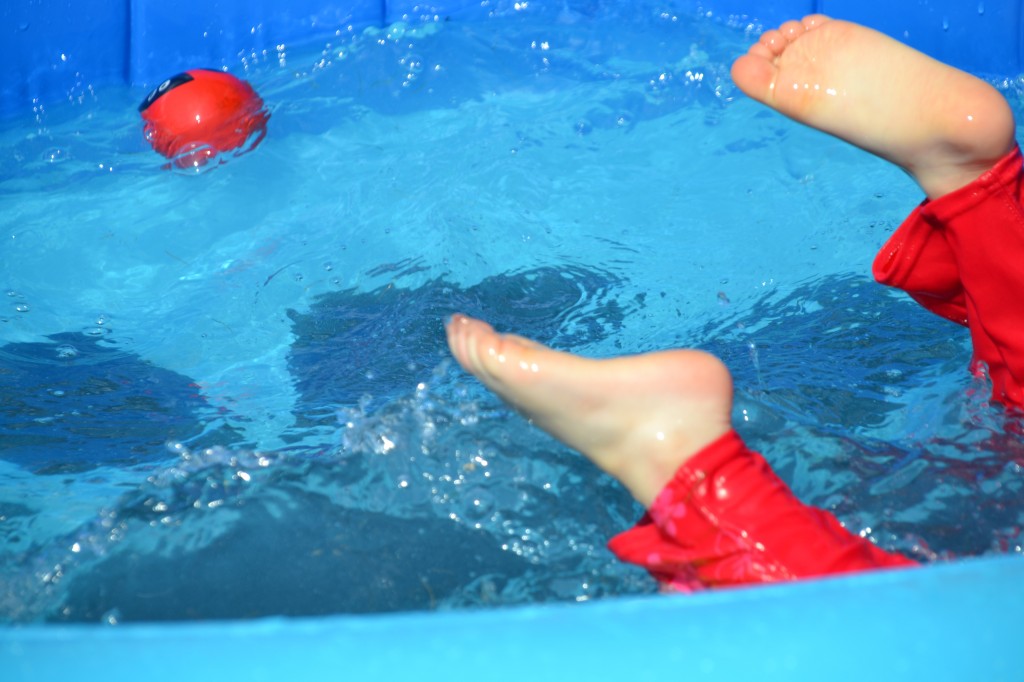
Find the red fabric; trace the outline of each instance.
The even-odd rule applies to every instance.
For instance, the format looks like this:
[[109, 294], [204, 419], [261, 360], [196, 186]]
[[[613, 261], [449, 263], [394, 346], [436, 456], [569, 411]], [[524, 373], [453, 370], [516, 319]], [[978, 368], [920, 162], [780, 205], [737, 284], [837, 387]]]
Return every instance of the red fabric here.
[[[876, 568], [915, 565], [910, 559], [882, 551], [868, 541], [846, 531], [830, 513], [802, 504], [756, 452], [749, 450], [734, 431], [699, 452], [680, 468], [636, 527], [613, 538], [608, 546], [620, 559], [646, 567], [660, 582], [685, 592], [715, 586], [769, 582]], [[973, 348], [972, 371], [988, 373], [993, 385], [993, 399], [1013, 408], [1024, 408], [1024, 164], [1017, 147], [974, 182], [936, 200], [923, 202], [902, 224], [877, 255], [872, 268], [877, 281], [903, 290], [930, 311], [970, 328]]]
[[924, 201], [902, 224], [878, 254], [873, 267], [875, 277], [881, 283], [903, 289], [929, 310], [970, 328], [973, 348], [972, 371], [988, 373], [993, 385], [993, 399], [1009, 407], [1024, 408], [1024, 210], [1024, 178], [1020, 148], [1015, 148], [973, 183], [933, 201]]
[[608, 546], [621, 560], [646, 567], [662, 584], [686, 592], [708, 587], [770, 582], [875, 568], [917, 565], [905, 557], [884, 552], [870, 542], [845, 530], [832, 514], [803, 504], [773, 472], [761, 455], [748, 449], [735, 431], [731, 431], [687, 461], [665, 487], [637, 526], [613, 538]]

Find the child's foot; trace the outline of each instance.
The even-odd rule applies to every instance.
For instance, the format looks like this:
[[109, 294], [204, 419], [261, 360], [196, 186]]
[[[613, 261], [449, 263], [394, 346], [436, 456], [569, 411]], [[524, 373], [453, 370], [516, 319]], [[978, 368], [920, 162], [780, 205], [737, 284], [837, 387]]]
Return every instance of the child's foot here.
[[647, 508], [685, 460], [730, 430], [732, 383], [726, 367], [714, 356], [696, 350], [678, 350], [601, 360], [588, 359], [553, 350], [517, 336], [498, 334], [486, 323], [457, 314], [447, 325], [448, 344], [459, 364], [548, 433], [587, 456], [598, 466], [618, 479]]
[[742, 92], [798, 121], [836, 136], [892, 162], [909, 172], [930, 198], [936, 198], [972, 182], [1014, 146], [1015, 127], [1012, 114], [1004, 98], [990, 85], [968, 74], [941, 63], [872, 29], [814, 14], [767, 32], [732, 67], [732, 77]]

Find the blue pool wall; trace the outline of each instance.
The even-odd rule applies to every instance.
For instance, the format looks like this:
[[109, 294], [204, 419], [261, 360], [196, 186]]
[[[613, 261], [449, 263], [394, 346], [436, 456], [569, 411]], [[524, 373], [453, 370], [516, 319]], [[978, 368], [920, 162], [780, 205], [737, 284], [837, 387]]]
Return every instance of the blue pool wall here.
[[[143, 90], [182, 70], [199, 66], [238, 70], [244, 55], [274, 55], [279, 46], [312, 40], [329, 40], [337, 31], [434, 17], [471, 20], [514, 10], [515, 0], [452, 0], [422, 4], [404, 0], [254, 0], [217, 2], [212, 0], [72, 0], [37, 2], [13, 1], [0, 3], [0, 24], [5, 46], [5, 68], [0, 78], [0, 117], [30, 115], [68, 100], [75, 101], [109, 85], [127, 84]], [[1024, 71], [1021, 0], [760, 0], [668, 0], [661, 5], [680, 13], [701, 14], [742, 26], [768, 26], [788, 18], [819, 12], [864, 23], [898, 38], [942, 60], [975, 73], [1008, 78]], [[528, 0], [527, 5], [558, 4], [587, 13], [598, 7], [630, 7], [630, 0]]]
[[378, 616], [341, 616], [313, 619], [268, 619], [214, 623], [28, 627], [0, 631], [0, 678], [6, 682], [179, 682], [195, 680], [305, 682], [349, 680], [437, 682], [569, 682], [575, 680], [633, 682], [689, 682], [699, 680], [777, 682], [862, 682], [866, 680], [900, 680], [1009, 682], [1024, 679], [1021, 658], [1024, 562], [1020, 557], [1002, 556], [917, 568], [693, 595], [614, 599], [594, 603]]

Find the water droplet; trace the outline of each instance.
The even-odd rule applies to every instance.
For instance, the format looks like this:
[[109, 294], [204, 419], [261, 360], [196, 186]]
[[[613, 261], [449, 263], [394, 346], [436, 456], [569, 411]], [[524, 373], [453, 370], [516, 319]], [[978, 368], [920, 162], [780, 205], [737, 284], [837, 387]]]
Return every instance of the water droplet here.
[[949, 23], [948, 17], [943, 17], [942, 22], [942, 27], [943, 31], [948, 31], [950, 26]]
[[333, 267], [332, 263], [328, 262], [323, 264], [323, 266], [326, 271], [332, 271]]
[[15, 310], [20, 313], [25, 313], [29, 312], [30, 308], [27, 304], [19, 304], [15, 306]]
[[978, 14], [980, 15], [984, 15], [985, 11], [985, 7], [983, 2], [979, 2], [978, 7]]

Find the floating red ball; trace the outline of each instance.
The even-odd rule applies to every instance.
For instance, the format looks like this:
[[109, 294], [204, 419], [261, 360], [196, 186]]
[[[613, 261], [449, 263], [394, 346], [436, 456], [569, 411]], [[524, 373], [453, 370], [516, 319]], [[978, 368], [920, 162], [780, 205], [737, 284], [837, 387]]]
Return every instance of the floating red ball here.
[[242, 152], [251, 150], [264, 138], [269, 117], [262, 100], [248, 83], [224, 72], [204, 69], [193, 69], [165, 80], [147, 96], [138, 108], [145, 123], [144, 135], [155, 150], [181, 167], [199, 167], [219, 154], [242, 148]]

